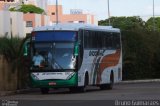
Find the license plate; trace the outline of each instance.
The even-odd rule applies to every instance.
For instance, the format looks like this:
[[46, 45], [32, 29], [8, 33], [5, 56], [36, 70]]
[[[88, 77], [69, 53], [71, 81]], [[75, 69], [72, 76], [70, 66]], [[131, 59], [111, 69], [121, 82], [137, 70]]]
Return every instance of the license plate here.
[[54, 82], [49, 82], [49, 85], [53, 85], [52, 86], [57, 84]]

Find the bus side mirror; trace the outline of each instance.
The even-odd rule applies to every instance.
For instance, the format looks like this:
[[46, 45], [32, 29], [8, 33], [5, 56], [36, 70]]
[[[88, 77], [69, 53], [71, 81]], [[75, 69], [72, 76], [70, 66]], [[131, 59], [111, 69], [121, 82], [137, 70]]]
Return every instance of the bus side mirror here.
[[23, 56], [28, 56], [28, 46], [29, 46], [27, 42], [25, 44], [24, 42], [23, 51]]
[[27, 51], [28, 53], [27, 47], [25, 45], [24, 50], [23, 56], [27, 56], [28, 55]]
[[78, 56], [78, 52], [79, 50], [78, 45], [76, 45], [74, 51], [74, 56]]

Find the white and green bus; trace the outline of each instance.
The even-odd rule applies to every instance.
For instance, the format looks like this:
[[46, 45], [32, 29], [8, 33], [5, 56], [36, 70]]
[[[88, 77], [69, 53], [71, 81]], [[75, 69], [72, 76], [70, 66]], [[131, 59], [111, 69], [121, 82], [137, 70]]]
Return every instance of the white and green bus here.
[[120, 29], [116, 28], [112, 28], [111, 26], [98, 26], [83, 24], [59, 24], [51, 26], [45, 26], [36, 28], [33, 30], [29, 48], [28, 49], [28, 54], [31, 61], [36, 51], [44, 58], [38, 66], [34, 66], [33, 61], [30, 65], [30, 74], [31, 80], [33, 87], [41, 88], [41, 93], [48, 93], [50, 88], [68, 88], [72, 91], [79, 91], [83, 92], [86, 90], [86, 86], [98, 86], [102, 89], [112, 89], [114, 83], [118, 82], [122, 80], [122, 57], [121, 38]]

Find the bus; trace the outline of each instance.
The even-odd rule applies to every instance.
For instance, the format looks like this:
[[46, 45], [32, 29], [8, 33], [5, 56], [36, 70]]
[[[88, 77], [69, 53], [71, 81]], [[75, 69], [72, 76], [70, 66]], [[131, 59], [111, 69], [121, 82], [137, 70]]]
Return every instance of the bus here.
[[[41, 88], [41, 93], [44, 94], [48, 93], [50, 88], [68, 88], [72, 92], [82, 92], [86, 91], [86, 86], [98, 86], [101, 90], [109, 89], [113, 89], [113, 84], [118, 82], [122, 80], [122, 55], [121, 36], [120, 29], [109, 26], [100, 26], [84, 24], [58, 24], [51, 26], [46, 26], [38, 27], [33, 30], [31, 34], [31, 39], [27, 50], [28, 50], [26, 54], [29, 55], [31, 63], [29, 67], [30, 69], [30, 76], [31, 82], [33, 87]], [[34, 66], [33, 59], [37, 51], [43, 58], [38, 66]]]

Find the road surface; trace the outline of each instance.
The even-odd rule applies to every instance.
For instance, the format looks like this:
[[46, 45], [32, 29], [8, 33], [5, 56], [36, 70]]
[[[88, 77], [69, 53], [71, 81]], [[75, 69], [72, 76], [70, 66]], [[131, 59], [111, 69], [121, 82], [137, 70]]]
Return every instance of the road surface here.
[[[156, 100], [157, 105], [155, 106], [160, 106], [160, 82], [153, 82], [151, 83], [147, 83], [121, 84], [115, 84], [113, 89], [111, 90], [100, 90], [99, 87], [89, 87], [87, 88], [87, 92], [83, 93], [70, 93], [68, 89], [64, 89], [52, 90], [47, 94], [43, 95], [41, 94], [39, 89], [36, 89], [29, 91], [24, 92], [14, 95], [0, 97], [1, 100], [18, 100], [16, 101], [23, 100], [23, 101], [28, 100], [36, 101], [39, 100], [54, 100], [54, 103], [62, 103], [61, 100], [62, 100], [68, 103], [72, 102], [73, 104], [73, 100], [77, 105], [78, 102], [78, 104], [82, 103], [81, 105], [85, 106], [86, 102], [94, 103], [90, 101], [94, 101], [95, 103], [90, 105], [93, 105], [99, 102], [95, 102], [101, 100], [108, 101], [106, 100], [111, 100], [111, 101], [113, 105], [113, 102], [118, 104], [122, 102], [120, 100], [130, 101], [131, 100], [148, 100], [146, 101], [152, 100], [150, 101]], [[59, 104], [58, 104], [59, 106], [61, 105]]]

